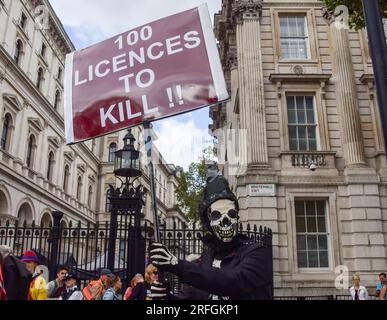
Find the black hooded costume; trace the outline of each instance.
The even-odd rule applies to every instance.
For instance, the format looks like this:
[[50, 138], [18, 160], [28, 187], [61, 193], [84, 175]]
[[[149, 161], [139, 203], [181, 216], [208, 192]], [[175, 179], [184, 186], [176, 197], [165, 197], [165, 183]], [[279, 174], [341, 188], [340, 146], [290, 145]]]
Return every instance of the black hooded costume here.
[[191, 262], [176, 259], [165, 246], [158, 244], [153, 245], [151, 249], [151, 261], [161, 269], [177, 275], [182, 282], [191, 286], [190, 292], [182, 295], [186, 298], [197, 300], [269, 300], [273, 298], [272, 246], [264, 246], [239, 233], [229, 242], [222, 242], [211, 227], [208, 214], [210, 206], [217, 201], [223, 199], [228, 199], [234, 202], [237, 212], [239, 208], [237, 199], [230, 189], [227, 180], [212, 169], [209, 173], [199, 210], [203, 226], [210, 232], [202, 239], [207, 249], [198, 260]]

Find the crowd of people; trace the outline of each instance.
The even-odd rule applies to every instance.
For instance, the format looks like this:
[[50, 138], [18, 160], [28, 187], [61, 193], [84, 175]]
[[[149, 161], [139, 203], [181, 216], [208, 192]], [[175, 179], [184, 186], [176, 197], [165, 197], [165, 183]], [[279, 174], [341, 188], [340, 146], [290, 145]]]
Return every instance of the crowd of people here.
[[[56, 279], [47, 283], [39, 267], [39, 260], [37, 255], [34, 251], [30, 250], [25, 251], [20, 259], [12, 255], [9, 247], [4, 246], [0, 246], [0, 300], [120, 300], [122, 288], [123, 284], [119, 276], [115, 275], [108, 269], [102, 269], [99, 278], [91, 281], [82, 289], [80, 286], [80, 280], [76, 273], [72, 272], [69, 267], [63, 265], [58, 267], [57, 272]], [[122, 296], [122, 300], [160, 300], [177, 299], [169, 291], [168, 287], [164, 281], [159, 281], [159, 272], [156, 266], [149, 264], [145, 270], [145, 274], [136, 274], [131, 281], [130, 285]], [[353, 285], [350, 289], [350, 294], [353, 300], [369, 300], [368, 290], [360, 284], [360, 275], [357, 273], [352, 276]], [[376, 285], [376, 297], [381, 300], [387, 300], [387, 280], [386, 273], [383, 272], [379, 274], [379, 281]]]
[[[353, 301], [354, 300], [368, 300], [369, 296], [367, 288], [364, 286], [360, 285], [360, 276], [357, 272], [352, 277], [353, 285], [349, 290]], [[382, 272], [383, 273], [379, 273], [379, 280], [376, 285], [375, 295], [377, 299], [382, 300], [387, 300], [387, 280], [386, 273]]]
[[[109, 269], [101, 269], [99, 278], [91, 281], [82, 289], [80, 285], [80, 280], [76, 273], [72, 272], [70, 268], [64, 265], [59, 266], [57, 269], [56, 279], [47, 283], [39, 267], [39, 260], [37, 254], [31, 250], [26, 250], [20, 258], [11, 255], [10, 248], [4, 246], [0, 246], [0, 300], [120, 300], [123, 283], [118, 275], [114, 275]], [[122, 300], [163, 300], [169, 297], [167, 286], [163, 283], [159, 282], [158, 268], [151, 264], [145, 269], [145, 277], [140, 274], [136, 274], [131, 281], [130, 285], [122, 296]]]

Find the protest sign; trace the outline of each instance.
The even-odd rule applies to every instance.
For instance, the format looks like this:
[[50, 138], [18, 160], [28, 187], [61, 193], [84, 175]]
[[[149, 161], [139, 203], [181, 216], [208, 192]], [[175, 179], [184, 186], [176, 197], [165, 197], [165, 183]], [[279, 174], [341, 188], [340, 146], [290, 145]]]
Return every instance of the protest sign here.
[[145, 121], [153, 121], [214, 104], [228, 99], [228, 95], [207, 5], [202, 6], [163, 18], [114, 37], [82, 50], [71, 53], [66, 57], [65, 108], [66, 142], [70, 144], [87, 140], [139, 124]]

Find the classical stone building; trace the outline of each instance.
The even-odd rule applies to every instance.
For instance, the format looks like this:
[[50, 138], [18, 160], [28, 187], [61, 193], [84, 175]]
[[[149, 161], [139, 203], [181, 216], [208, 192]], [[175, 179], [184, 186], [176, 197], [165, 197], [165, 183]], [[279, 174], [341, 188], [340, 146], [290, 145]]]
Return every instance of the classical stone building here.
[[[372, 291], [378, 278], [377, 273], [387, 270], [387, 200], [386, 195], [387, 173], [386, 155], [375, 92], [372, 67], [365, 30], [353, 31], [336, 21], [324, 10], [322, 1], [246, 0], [222, 0], [222, 10], [215, 17], [215, 29], [225, 74], [232, 99], [224, 105], [213, 107], [210, 112], [213, 122], [210, 128], [219, 141], [221, 160], [224, 174], [228, 177], [240, 201], [241, 221], [266, 225], [273, 229], [273, 238], [275, 295], [309, 295], [348, 294], [348, 290], [335, 289], [335, 279], [346, 266], [350, 274], [360, 272], [362, 283]], [[236, 137], [235, 143], [226, 144], [230, 136]]]
[[[92, 224], [110, 219], [106, 212], [109, 207], [107, 196], [108, 185], [116, 183], [113, 172], [114, 151], [123, 147], [122, 139], [126, 132], [122, 132], [70, 146], [65, 145], [63, 111], [63, 83], [65, 55], [75, 49], [59, 20], [48, 1], [14, 0], [0, 0], [0, 131], [1, 135], [0, 156], [0, 220], [23, 221], [30, 223], [34, 220], [39, 225], [47, 225], [51, 218], [50, 211], [57, 210], [64, 212], [63, 224], [67, 226], [70, 221], [80, 221], [85, 225], [88, 221]], [[172, 165], [168, 165], [156, 149], [153, 156], [160, 160], [156, 168], [158, 206], [161, 219], [175, 221], [178, 226], [188, 221], [175, 205], [174, 192], [177, 182], [176, 178], [179, 170]], [[142, 169], [144, 174], [139, 182], [149, 191], [149, 170], [143, 160]], [[137, 140], [139, 150], [143, 147], [143, 133], [141, 128], [134, 128], [133, 133]], [[151, 199], [147, 191], [145, 209], [146, 219], [153, 221], [150, 209]], [[38, 5], [43, 5], [45, 9], [43, 15], [39, 14]], [[37, 16], [42, 18], [42, 23], [34, 22]]]

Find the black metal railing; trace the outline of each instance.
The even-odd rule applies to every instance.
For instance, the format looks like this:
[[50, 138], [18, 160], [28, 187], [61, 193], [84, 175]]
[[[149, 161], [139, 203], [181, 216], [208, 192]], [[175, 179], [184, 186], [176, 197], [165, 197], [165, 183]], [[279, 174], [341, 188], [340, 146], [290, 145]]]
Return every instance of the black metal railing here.
[[[39, 226], [34, 222], [12, 223], [8, 221], [0, 223], [0, 245], [10, 246], [15, 256], [21, 256], [25, 250], [33, 250], [38, 254], [41, 264], [47, 266], [50, 272], [50, 281], [56, 276], [56, 267], [61, 264], [68, 265], [80, 277], [82, 287], [91, 279], [98, 278], [100, 270], [108, 266], [108, 254], [110, 233], [111, 229], [109, 223], [97, 224], [86, 224], [70, 222], [66, 227], [60, 224], [60, 219], [54, 219], [54, 225]], [[120, 276], [124, 283], [124, 287], [129, 286], [131, 278], [137, 273], [143, 273], [148, 262], [148, 248], [154, 240], [153, 224], [146, 220], [142, 220], [139, 228], [135, 228], [135, 217], [131, 215], [118, 215], [116, 224], [114, 242], [115, 247], [114, 266], [111, 271]], [[201, 255], [204, 249], [202, 241], [203, 230], [195, 227], [189, 228], [185, 226], [177, 228], [175, 224], [169, 228], [165, 225], [161, 226], [161, 240], [178, 259], [185, 260], [190, 254]], [[272, 233], [270, 229], [260, 227], [240, 224], [239, 231], [247, 236], [257, 243], [272, 248]], [[177, 293], [181, 286], [178, 278], [167, 274], [173, 291]], [[269, 249], [271, 256], [267, 258], [272, 260], [272, 253]]]

